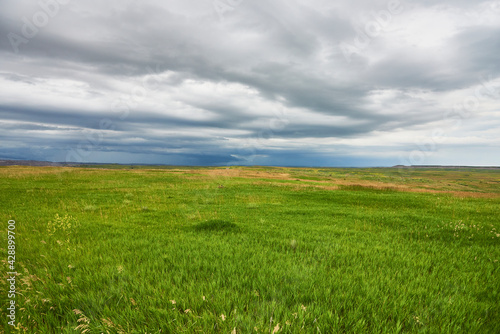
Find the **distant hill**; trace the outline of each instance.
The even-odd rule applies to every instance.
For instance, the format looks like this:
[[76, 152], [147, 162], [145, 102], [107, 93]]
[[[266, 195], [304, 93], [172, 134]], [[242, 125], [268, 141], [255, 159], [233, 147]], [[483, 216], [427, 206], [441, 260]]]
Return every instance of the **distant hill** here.
[[[53, 162], [47, 161], [25, 160], [9, 160], [5, 159], [0, 161], [0, 166], [12, 166], [16, 165], [21, 166], [29, 166], [52, 167], [70, 167], [93, 166], [108, 166], [112, 165], [117, 167], [120, 166], [164, 166], [164, 165], [138, 164], [128, 164], [106, 163], [93, 163]], [[409, 166], [401, 165], [396, 165], [388, 168], [418, 168], [427, 169], [431, 168], [442, 169], [500, 169], [500, 166], [464, 166], [442, 165], [413, 165]], [[170, 165], [165, 165], [168, 166], [175, 167]]]
[[59, 163], [46, 161], [24, 160], [0, 160], [0, 166], [11, 166], [15, 165], [26, 166], [55, 166], [53, 167], [60, 166], [73, 166], [80, 165], [77, 163]]
[[396, 165], [391, 168], [424, 168], [429, 169], [427, 168], [446, 169], [472, 169], [470, 168], [477, 169], [500, 169], [500, 166], [464, 166], [444, 165], [413, 165], [409, 166], [401, 165]]

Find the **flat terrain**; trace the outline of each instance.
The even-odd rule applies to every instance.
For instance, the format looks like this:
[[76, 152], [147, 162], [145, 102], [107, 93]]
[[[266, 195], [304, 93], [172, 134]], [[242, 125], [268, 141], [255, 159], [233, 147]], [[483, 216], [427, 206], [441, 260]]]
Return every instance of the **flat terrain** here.
[[7, 166], [0, 168], [0, 202], [2, 279], [0, 285], [0, 332], [16, 332], [7, 322], [8, 220], [16, 220], [16, 322], [18, 332], [38, 333], [500, 333], [500, 170], [475, 169], [321, 168], [222, 167], [218, 168], [103, 166], [88, 168]]

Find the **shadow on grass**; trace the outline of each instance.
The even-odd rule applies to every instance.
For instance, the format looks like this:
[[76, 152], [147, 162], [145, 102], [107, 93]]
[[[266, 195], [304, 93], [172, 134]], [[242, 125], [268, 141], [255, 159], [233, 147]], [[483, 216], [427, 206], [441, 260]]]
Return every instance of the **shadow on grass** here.
[[200, 232], [239, 232], [240, 230], [239, 226], [234, 223], [228, 221], [216, 219], [217, 220], [209, 220], [201, 222], [193, 226], [194, 230]]

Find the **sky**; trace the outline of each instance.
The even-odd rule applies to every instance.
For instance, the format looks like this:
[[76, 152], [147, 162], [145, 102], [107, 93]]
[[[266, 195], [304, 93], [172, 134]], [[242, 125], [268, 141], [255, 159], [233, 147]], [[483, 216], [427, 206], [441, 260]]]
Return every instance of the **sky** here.
[[306, 0], [85, 0], [0, 0], [0, 159], [40, 160], [44, 161], [192, 165], [354, 166], [431, 165], [500, 165], [500, 1], [456, 0], [452, 1]]

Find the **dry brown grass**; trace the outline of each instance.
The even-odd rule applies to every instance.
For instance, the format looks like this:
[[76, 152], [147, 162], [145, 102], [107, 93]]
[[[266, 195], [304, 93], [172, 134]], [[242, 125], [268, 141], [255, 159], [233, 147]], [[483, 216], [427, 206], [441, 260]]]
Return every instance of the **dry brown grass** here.
[[[315, 180], [303, 179], [299, 176], [293, 177], [290, 173], [286, 173], [278, 168], [268, 171], [258, 171], [251, 168], [247, 169], [243, 168], [231, 169], [233, 168], [215, 168], [209, 169], [188, 170], [189, 174], [195, 174], [206, 175], [211, 177], [228, 178], [238, 177], [239, 178], [244, 178], [299, 181], [302, 184], [292, 183], [277, 183], [261, 181], [254, 184], [271, 184], [279, 186], [288, 186], [295, 190], [303, 189], [306, 187], [311, 187], [328, 190], [341, 190], [349, 187], [382, 190], [422, 193], [449, 194], [459, 197], [484, 198], [500, 198], [500, 193], [494, 192], [463, 191], [461, 186], [456, 185], [450, 190], [450, 183], [463, 175], [456, 173], [451, 173], [433, 178], [432, 187], [426, 184], [417, 183], [401, 184], [390, 182], [373, 181], [356, 178], [347, 179], [343, 178], [336, 178], [324, 180]], [[491, 176], [480, 176], [485, 179]]]
[[[347, 181], [343, 180], [325, 181], [299, 180], [305, 184], [301, 184], [284, 182], [277, 183], [261, 181], [252, 183], [261, 185], [264, 184], [278, 186], [285, 186], [298, 191], [307, 188], [314, 188], [326, 190], [343, 190], [350, 187], [377, 190], [381, 190], [405, 192], [424, 193], [446, 194], [450, 194], [457, 197], [468, 198], [500, 198], [500, 193], [491, 193], [489, 192], [485, 193], [469, 191], [457, 191], [441, 190], [422, 188], [409, 185], [401, 185], [399, 184], [357, 180], [355, 181]], [[293, 178], [289, 178], [286, 180], [297, 180]], [[318, 183], [323, 183], [326, 185], [316, 184]]]
[[263, 171], [257, 171], [250, 169], [234, 169], [226, 168], [222, 169], [219, 168], [215, 169], [211, 169], [191, 170], [188, 172], [193, 173], [197, 173], [207, 175], [214, 177], [233, 177], [254, 178], [277, 179], [285, 180], [290, 179], [290, 174], [286, 173], [271, 172]]
[[[500, 191], [496, 191], [496, 175], [480, 174], [476, 175], [468, 181], [464, 181], [465, 172], [444, 172], [437, 175], [427, 176], [431, 184], [412, 182], [410, 177], [405, 184], [394, 182], [364, 180], [359, 177], [327, 177], [317, 180], [304, 179], [299, 175], [294, 176], [287, 172], [291, 170], [286, 168], [274, 168], [267, 170], [258, 170], [254, 168], [219, 168], [185, 169], [181, 168], [161, 170], [165, 173], [183, 173], [186, 179], [217, 179], [222, 181], [229, 178], [262, 179], [255, 184], [271, 184], [279, 186], [287, 186], [298, 191], [307, 187], [329, 190], [342, 190], [350, 187], [354, 188], [423, 193], [450, 194], [459, 197], [486, 198], [500, 198]], [[84, 173], [97, 170], [94, 168], [56, 167], [22, 166], [0, 167], [0, 178], [29, 178], [51, 174], [58, 175], [65, 173]], [[480, 182], [491, 187], [479, 190], [469, 189], [464, 185], [452, 183], [459, 180], [469, 185], [475, 185]], [[136, 174], [148, 175], [154, 170], [158, 173], [158, 169], [139, 168], [126, 171]], [[296, 181], [301, 183], [267, 182], [263, 180], [279, 180]], [[118, 170], [99, 168], [98, 170], [105, 172]]]

